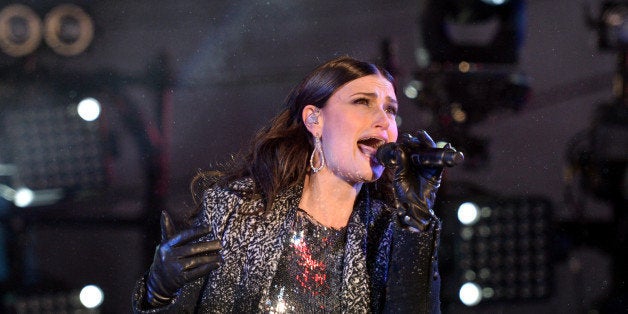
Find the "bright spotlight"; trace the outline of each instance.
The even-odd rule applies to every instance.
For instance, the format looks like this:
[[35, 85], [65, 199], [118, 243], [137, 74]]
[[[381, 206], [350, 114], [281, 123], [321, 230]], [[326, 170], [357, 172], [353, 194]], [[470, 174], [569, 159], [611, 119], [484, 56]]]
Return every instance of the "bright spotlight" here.
[[77, 110], [80, 117], [86, 121], [92, 121], [96, 120], [99, 116], [101, 111], [101, 106], [98, 100], [91, 98], [86, 98], [80, 101], [77, 107]]
[[457, 216], [460, 222], [465, 225], [472, 225], [476, 223], [479, 219], [480, 215], [480, 211], [479, 207], [475, 203], [469, 202], [465, 202], [460, 205], [457, 212]]
[[404, 95], [410, 99], [414, 99], [417, 98], [420, 92], [423, 88], [423, 84], [421, 81], [415, 80], [410, 81], [408, 84], [404, 89]]
[[84, 287], [80, 292], [79, 297], [81, 304], [87, 308], [96, 308], [101, 305], [104, 299], [104, 294], [102, 290], [98, 286], [94, 285], [88, 285]]
[[508, 0], [481, 0], [485, 3], [490, 4], [488, 5], [493, 5], [497, 6], [505, 4], [505, 2]]
[[413, 99], [417, 98], [418, 94], [418, 92], [416, 88], [410, 85], [409, 85], [404, 89], [404, 93], [409, 99]]
[[27, 188], [21, 188], [15, 191], [14, 199], [13, 201], [16, 206], [21, 207], [26, 207], [30, 205], [33, 202], [34, 198], [34, 192], [31, 190]]
[[482, 297], [481, 288], [476, 284], [472, 282], [467, 282], [460, 287], [459, 294], [459, 298], [462, 303], [468, 306], [475, 306], [481, 301]]

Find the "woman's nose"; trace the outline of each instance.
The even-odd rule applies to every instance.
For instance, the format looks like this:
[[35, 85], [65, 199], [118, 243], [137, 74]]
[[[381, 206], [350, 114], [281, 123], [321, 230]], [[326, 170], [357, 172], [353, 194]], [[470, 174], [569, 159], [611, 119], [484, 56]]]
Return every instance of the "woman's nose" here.
[[380, 109], [376, 111], [374, 122], [375, 120], [375, 125], [376, 127], [380, 127], [383, 129], [388, 129], [390, 126], [390, 118], [388, 114], [385, 110], [385, 109], [380, 107]]

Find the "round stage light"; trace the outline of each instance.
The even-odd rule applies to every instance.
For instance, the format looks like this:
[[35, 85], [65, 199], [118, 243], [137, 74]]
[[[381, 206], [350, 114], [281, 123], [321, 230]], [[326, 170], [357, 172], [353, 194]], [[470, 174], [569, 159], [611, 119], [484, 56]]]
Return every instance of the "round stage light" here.
[[416, 99], [423, 88], [423, 84], [421, 81], [415, 80], [411, 80], [404, 89], [404, 93], [407, 98], [412, 99]]
[[82, 53], [89, 45], [92, 42], [94, 34], [94, 25], [90, 16], [81, 8], [72, 4], [62, 4], [52, 9], [46, 16], [44, 20], [44, 39], [48, 45], [58, 54], [66, 56], [73, 56]]
[[480, 216], [480, 211], [479, 206], [472, 202], [463, 202], [459, 207], [457, 213], [458, 218], [461, 223], [465, 225], [473, 225], [479, 220]]
[[467, 282], [460, 287], [459, 294], [459, 298], [462, 303], [468, 306], [473, 306], [478, 304], [482, 299], [482, 291], [480, 287], [476, 284], [472, 282]]
[[33, 201], [35, 197], [34, 192], [31, 190], [27, 188], [21, 188], [15, 191], [14, 200], [13, 200], [15, 205], [19, 207], [26, 207], [30, 205]]
[[83, 287], [79, 294], [79, 298], [82, 305], [89, 309], [96, 308], [101, 305], [104, 299], [104, 294], [101, 288], [95, 285], [88, 285]]
[[93, 98], [89, 97], [80, 101], [77, 107], [77, 111], [80, 117], [84, 120], [89, 122], [94, 121], [100, 116], [101, 108], [100, 102]]
[[18, 57], [29, 54], [36, 50], [41, 41], [42, 35], [42, 23], [39, 17], [32, 9], [25, 5], [21, 4], [12, 4], [3, 8], [0, 12], [0, 49], [9, 56]]

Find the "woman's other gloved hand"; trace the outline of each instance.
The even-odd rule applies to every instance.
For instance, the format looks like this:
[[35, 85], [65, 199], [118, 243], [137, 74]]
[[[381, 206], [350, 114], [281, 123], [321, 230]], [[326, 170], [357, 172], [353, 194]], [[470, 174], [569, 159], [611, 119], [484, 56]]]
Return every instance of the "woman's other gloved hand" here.
[[431, 148], [436, 147], [435, 143], [425, 131], [418, 131], [415, 136], [408, 134], [402, 134], [398, 141], [395, 164], [394, 178], [393, 183], [395, 191], [395, 204], [402, 221], [408, 227], [412, 229], [424, 230], [435, 216], [432, 209], [434, 204], [437, 191], [440, 185], [443, 168], [424, 166], [414, 164], [411, 158], [411, 152], [420, 150], [420, 148]]
[[161, 217], [161, 224], [162, 240], [155, 252], [154, 259], [149, 271], [146, 285], [147, 291], [147, 300], [152, 306], [157, 307], [168, 304], [182, 286], [188, 282], [192, 281], [204, 276], [218, 267], [223, 260], [218, 251], [222, 248], [219, 240], [205, 241], [196, 241], [211, 232], [211, 227], [203, 226], [190, 229], [177, 233], [169, 215], [163, 210]]

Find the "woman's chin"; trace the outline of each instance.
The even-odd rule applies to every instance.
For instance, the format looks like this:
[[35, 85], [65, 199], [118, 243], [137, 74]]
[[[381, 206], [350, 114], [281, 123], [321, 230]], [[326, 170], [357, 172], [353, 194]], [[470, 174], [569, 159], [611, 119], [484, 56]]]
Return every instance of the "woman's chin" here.
[[378, 164], [371, 164], [369, 165], [364, 165], [357, 167], [350, 171], [333, 171], [337, 176], [341, 177], [346, 181], [352, 184], [361, 183], [368, 183], [373, 182], [379, 179], [382, 175], [385, 169], [384, 165]]

